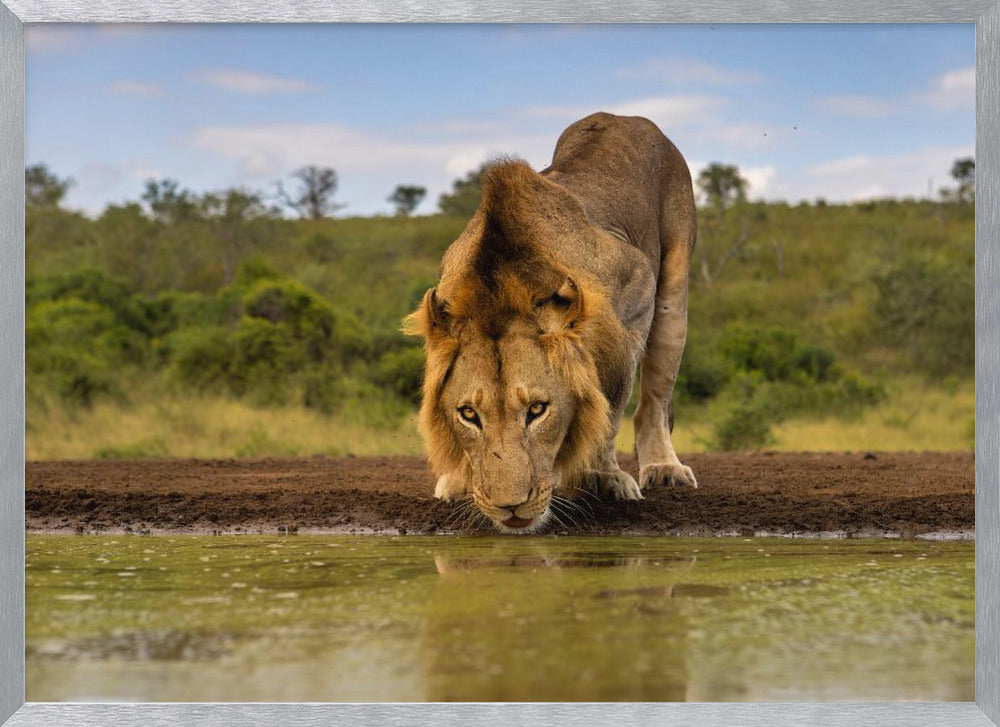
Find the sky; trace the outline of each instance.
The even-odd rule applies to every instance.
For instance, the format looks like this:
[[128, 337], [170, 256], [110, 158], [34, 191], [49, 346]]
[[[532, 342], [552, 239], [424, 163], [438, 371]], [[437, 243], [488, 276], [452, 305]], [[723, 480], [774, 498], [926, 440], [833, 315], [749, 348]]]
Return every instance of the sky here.
[[559, 133], [572, 122], [598, 110], [651, 118], [682, 151], [694, 176], [709, 163], [736, 164], [749, 182], [750, 199], [851, 201], [890, 196], [927, 197], [954, 183], [949, 174], [953, 160], [974, 155], [974, 25], [613, 25], [72, 25], [26, 25], [27, 164], [43, 163], [60, 176], [75, 180], [65, 204], [91, 214], [140, 196], [146, 180], [170, 178], [197, 192], [243, 187], [274, 194], [277, 182], [306, 164], [334, 167], [340, 178], [341, 216], [392, 213], [388, 197], [398, 184], [424, 185], [429, 192], [417, 213], [434, 213], [438, 197], [458, 178], [496, 155], [518, 155], [539, 170], [548, 164]]

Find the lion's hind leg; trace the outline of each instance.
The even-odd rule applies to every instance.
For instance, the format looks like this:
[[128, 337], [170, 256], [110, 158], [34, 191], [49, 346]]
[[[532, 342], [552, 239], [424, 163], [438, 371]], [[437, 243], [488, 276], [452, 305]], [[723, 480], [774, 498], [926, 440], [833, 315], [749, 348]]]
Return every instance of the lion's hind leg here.
[[679, 461], [671, 442], [673, 391], [686, 341], [688, 268], [694, 233], [692, 228], [673, 240], [663, 260], [656, 297], [654, 314], [641, 367], [640, 398], [634, 419], [641, 489], [660, 484], [698, 487], [693, 471]]

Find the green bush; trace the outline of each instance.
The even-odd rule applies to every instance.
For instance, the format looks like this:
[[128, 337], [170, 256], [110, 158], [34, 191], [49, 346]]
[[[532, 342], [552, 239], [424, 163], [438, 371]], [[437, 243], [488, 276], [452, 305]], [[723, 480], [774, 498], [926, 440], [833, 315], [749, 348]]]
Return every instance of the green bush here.
[[720, 354], [738, 370], [747, 372], [758, 371], [769, 381], [787, 381], [801, 374], [814, 381], [823, 381], [827, 379], [834, 362], [834, 356], [828, 350], [803, 344], [794, 332], [776, 328], [761, 329], [753, 327], [733, 326], [724, 330], [719, 346]]
[[327, 368], [313, 369], [306, 371], [303, 377], [302, 392], [302, 405], [328, 415], [335, 413], [340, 409], [347, 397], [342, 374]]
[[199, 390], [206, 390], [221, 384], [228, 385], [234, 357], [234, 351], [227, 329], [220, 326], [197, 326], [178, 330], [169, 336], [164, 348], [169, 353], [174, 373], [180, 382]]
[[291, 326], [285, 323], [276, 323], [260, 318], [244, 316], [231, 336], [233, 351], [232, 367], [229, 372], [229, 384], [235, 395], [251, 394], [254, 400], [262, 404], [281, 404], [287, 397], [289, 376], [305, 364], [301, 349], [297, 343]]
[[31, 309], [42, 304], [63, 301], [82, 301], [96, 305], [112, 317], [104, 329], [107, 338], [102, 343], [108, 347], [108, 353], [131, 363], [141, 363], [144, 359], [151, 329], [149, 312], [145, 300], [131, 294], [125, 281], [95, 268], [88, 267], [66, 274], [30, 278], [26, 280], [26, 309]]
[[35, 391], [50, 389], [68, 403], [89, 407], [98, 395], [116, 393], [114, 368], [121, 365], [122, 340], [128, 338], [128, 331], [115, 324], [113, 312], [98, 304], [73, 298], [40, 302], [27, 311], [25, 327], [26, 363], [28, 388]]
[[712, 449], [725, 451], [742, 450], [758, 450], [773, 442], [772, 425], [780, 422], [780, 417], [775, 416], [772, 407], [753, 399], [747, 399], [734, 404], [727, 409], [724, 415], [713, 424], [710, 445]]
[[343, 364], [362, 358], [368, 353], [370, 346], [365, 330], [355, 316], [345, 311], [335, 311], [330, 304], [304, 286], [292, 280], [267, 280], [258, 281], [244, 296], [243, 303], [246, 318], [265, 321], [277, 325], [286, 325], [289, 329], [291, 338], [310, 362], [321, 363], [336, 358]]
[[974, 369], [975, 349], [975, 285], [972, 265], [959, 261], [942, 261], [923, 255], [911, 255], [901, 259], [885, 270], [873, 276], [876, 298], [872, 311], [872, 329], [880, 342], [897, 348], [911, 359], [913, 368], [934, 377], [950, 374], [969, 376]]
[[151, 336], [163, 336], [182, 328], [193, 327], [220, 326], [226, 322], [227, 307], [224, 300], [217, 296], [210, 296], [200, 293], [177, 291], [164, 291], [146, 300]]
[[419, 403], [421, 395], [425, 355], [421, 348], [413, 346], [385, 353], [380, 359], [375, 369], [373, 379], [376, 383], [408, 401], [415, 403]]
[[696, 403], [702, 403], [718, 395], [724, 388], [732, 376], [732, 366], [713, 349], [689, 341], [686, 346], [675, 386], [675, 392], [681, 397], [685, 397]]

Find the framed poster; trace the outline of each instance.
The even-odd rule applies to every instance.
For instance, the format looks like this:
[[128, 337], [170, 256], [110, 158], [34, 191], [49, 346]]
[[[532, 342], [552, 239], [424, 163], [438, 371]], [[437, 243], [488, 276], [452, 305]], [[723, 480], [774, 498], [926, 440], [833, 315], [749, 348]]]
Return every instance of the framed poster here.
[[[234, 725], [261, 719], [283, 724], [316, 724], [342, 720], [380, 722], [393, 719], [450, 724], [501, 716], [525, 721], [594, 723], [608, 719], [653, 720], [664, 723], [747, 724], [989, 724], [997, 719], [996, 609], [987, 607], [996, 601], [997, 509], [996, 469], [997, 431], [995, 392], [990, 384], [996, 377], [996, 312], [991, 300], [997, 233], [996, 150], [998, 81], [996, 69], [998, 10], [988, 3], [975, 3], [945, 11], [922, 6], [897, 8], [888, 14], [861, 6], [763, 10], [750, 4], [718, 10], [701, 7], [663, 9], [639, 4], [624, 8], [592, 8], [587, 12], [549, 6], [528, 12], [506, 6], [481, 11], [449, 4], [406, 14], [389, 8], [369, 8], [357, 13], [316, 9], [284, 17], [274, 8], [256, 8], [245, 15], [237, 5], [227, 9], [186, 7], [181, 13], [157, 8], [120, 16], [116, 7], [50, 6], [43, 11], [10, 3], [0, 14], [0, 48], [5, 55], [0, 86], [10, 102], [3, 104], [2, 237], [4, 256], [13, 262], [4, 268], [2, 308], [13, 313], [4, 318], [2, 333], [7, 370], [17, 372], [4, 389], [3, 486], [10, 489], [2, 507], [4, 580], [20, 587], [4, 589], [2, 615], [5, 672], [2, 715], [12, 724], [173, 723], [184, 720]], [[24, 511], [22, 495], [24, 488], [24, 190], [21, 174], [24, 163], [24, 23], [52, 21], [392, 21], [694, 22], [725, 23], [750, 19], [756, 22], [976, 22], [976, 32], [976, 284], [976, 442], [980, 451], [976, 461], [976, 500], [979, 529], [976, 556], [976, 702], [928, 704], [747, 704], [619, 703], [585, 704], [279, 704], [24, 704]], [[294, 78], [228, 78], [217, 73], [208, 83], [224, 84], [291, 84]], [[644, 583], [630, 594], [616, 587], [598, 591], [606, 601], [643, 595]], [[446, 556], [435, 560], [438, 574], [462, 568], [463, 560]], [[157, 89], [135, 85], [118, 89], [129, 95], [155, 94]], [[707, 261], [709, 283], [721, 272], [721, 258]], [[656, 108], [621, 108], [624, 115], [655, 113]], [[963, 83], [962, 78], [940, 80], [943, 87]], [[219, 140], [204, 137], [205, 150]], [[553, 557], [546, 552], [539, 557], [547, 564]], [[531, 696], [520, 696], [510, 701], [524, 702]], [[446, 693], [439, 699], [463, 699]], [[836, 103], [847, 104], [844, 93]]]

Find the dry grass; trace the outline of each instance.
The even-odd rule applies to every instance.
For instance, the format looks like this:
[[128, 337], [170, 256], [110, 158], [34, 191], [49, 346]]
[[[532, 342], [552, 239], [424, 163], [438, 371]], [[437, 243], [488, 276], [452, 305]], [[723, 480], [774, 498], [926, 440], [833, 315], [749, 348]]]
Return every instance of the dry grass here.
[[[222, 458], [255, 456], [363, 455], [420, 454], [423, 448], [412, 417], [389, 427], [356, 414], [350, 417], [328, 417], [300, 407], [255, 408], [231, 399], [191, 396], [131, 405], [101, 403], [88, 410], [70, 410], [56, 406], [30, 413], [25, 456], [30, 460], [60, 459], [174, 457]], [[774, 428], [775, 443], [767, 448], [786, 451], [930, 450], [945, 451], [973, 448], [974, 387], [971, 382], [945, 389], [927, 387], [912, 379], [896, 383], [887, 401], [852, 421], [839, 418], [790, 420]], [[673, 440], [678, 452], [704, 451], [712, 429], [703, 409], [678, 410]], [[624, 420], [618, 439], [619, 451], [631, 451], [635, 443], [631, 420]]]
[[[880, 405], [866, 411], [856, 419], [845, 419], [837, 417], [789, 420], [773, 428], [775, 442], [766, 448], [781, 451], [949, 451], [974, 449], [975, 386], [968, 382], [946, 388], [931, 388], [914, 379], [904, 379], [891, 386], [888, 399]], [[705, 412], [696, 410], [678, 411], [672, 439], [677, 452], [700, 452], [706, 450], [706, 443], [711, 437], [712, 423], [705, 418]], [[618, 451], [632, 451], [635, 442], [631, 419], [623, 422], [617, 441]]]
[[323, 454], [336, 455], [415, 454], [421, 451], [421, 443], [412, 422], [403, 421], [396, 427], [377, 426], [322, 415], [308, 409], [293, 407], [258, 409], [230, 399], [188, 397], [161, 403], [148, 403], [126, 407], [102, 403], [87, 411], [51, 410], [27, 436], [26, 457], [30, 460], [90, 458], [196, 457], [201, 458], [222, 458], [272, 455], [283, 456]]

